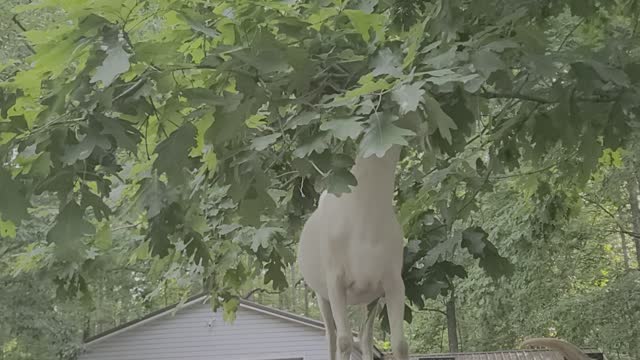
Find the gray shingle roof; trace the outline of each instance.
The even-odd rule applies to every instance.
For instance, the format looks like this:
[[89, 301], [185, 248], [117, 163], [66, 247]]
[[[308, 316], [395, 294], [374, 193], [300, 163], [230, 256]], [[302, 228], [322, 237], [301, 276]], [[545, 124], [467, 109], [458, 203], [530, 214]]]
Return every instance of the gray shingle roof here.
[[[411, 354], [410, 359], [413, 360], [564, 360], [562, 355], [554, 351], [538, 349], [524, 349], [520, 350], [511, 350], [484, 352], [441, 353], [437, 354]], [[600, 360], [607, 360], [601, 352], [594, 349], [582, 349], [591, 357]], [[393, 360], [392, 354], [386, 354], [384, 360]]]
[[505, 351], [483, 352], [457, 353], [435, 354], [426, 354], [422, 355], [418, 354], [413, 354], [410, 358], [417, 360], [498, 360], [563, 360], [563, 357], [558, 353], [554, 351], [542, 350], [509, 350]]

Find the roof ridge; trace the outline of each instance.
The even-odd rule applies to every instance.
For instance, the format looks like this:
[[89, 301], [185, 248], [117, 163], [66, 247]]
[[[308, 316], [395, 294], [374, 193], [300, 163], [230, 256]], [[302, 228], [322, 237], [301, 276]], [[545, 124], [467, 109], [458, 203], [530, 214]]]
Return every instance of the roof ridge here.
[[[123, 331], [128, 328], [140, 325], [144, 322], [153, 318], [163, 316], [167, 313], [175, 309], [180, 305], [180, 309], [197, 304], [198, 300], [208, 300], [212, 296], [205, 292], [203, 292], [189, 297], [183, 302], [178, 302], [151, 312], [143, 316], [124, 323], [90, 337], [89, 337], [82, 342], [87, 346], [94, 342], [102, 339], [117, 332]], [[299, 323], [319, 329], [324, 330], [324, 322], [304, 316], [288, 311], [279, 309], [242, 298], [239, 298], [240, 305], [245, 307], [252, 308], [253, 310], [265, 313], [291, 321]], [[374, 346], [374, 350], [382, 357], [382, 353], [378, 348]]]

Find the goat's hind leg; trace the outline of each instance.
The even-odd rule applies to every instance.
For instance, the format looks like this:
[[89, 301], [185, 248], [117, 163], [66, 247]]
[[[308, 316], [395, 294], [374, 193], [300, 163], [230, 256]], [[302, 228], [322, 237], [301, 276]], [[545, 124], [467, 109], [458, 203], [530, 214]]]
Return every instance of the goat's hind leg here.
[[383, 284], [384, 289], [391, 334], [391, 344], [395, 359], [400, 360], [408, 360], [408, 345], [404, 336], [403, 324], [404, 320], [405, 294], [405, 287], [402, 279], [399, 275], [397, 278]]
[[336, 328], [331, 307], [329, 301], [323, 298], [318, 294], [316, 293], [318, 303], [325, 325], [326, 336], [329, 348], [330, 360], [336, 360], [336, 355], [337, 351], [336, 346]]

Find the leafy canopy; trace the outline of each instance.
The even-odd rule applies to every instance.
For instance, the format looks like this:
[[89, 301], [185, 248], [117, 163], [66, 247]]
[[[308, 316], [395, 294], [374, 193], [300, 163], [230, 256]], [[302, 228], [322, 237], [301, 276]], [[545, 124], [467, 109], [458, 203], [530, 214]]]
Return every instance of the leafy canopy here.
[[[509, 273], [509, 262], [498, 254], [485, 231], [470, 222], [478, 194], [491, 191], [494, 178], [528, 167], [552, 167], [578, 184], [585, 184], [605, 149], [616, 149], [627, 140], [640, 114], [640, 65], [637, 34], [630, 25], [610, 31], [606, 19], [629, 24], [629, 1], [583, 2], [505, 0], [403, 1], [152, 0], [44, 0], [16, 8], [17, 13], [42, 8], [60, 8], [62, 18], [43, 30], [32, 29], [24, 34], [36, 52], [0, 86], [0, 236], [11, 236], [35, 215], [40, 198], [54, 195], [59, 211], [44, 241], [36, 245], [47, 255], [34, 258], [32, 267], [50, 268], [64, 290], [82, 289], [83, 267], [99, 258], [112, 243], [107, 234], [115, 224], [135, 227], [141, 235], [126, 255], [133, 262], [151, 257], [163, 264], [176, 261], [182, 271], [197, 275], [214, 294], [230, 299], [248, 276], [259, 274], [277, 290], [287, 286], [284, 268], [293, 261], [291, 226], [299, 225], [322, 189], [337, 193], [347, 192], [356, 183], [349, 170], [356, 154], [380, 156], [393, 144], [407, 145], [399, 196], [400, 215], [410, 240], [406, 250], [405, 274], [410, 302], [421, 307], [425, 299], [447, 291], [453, 278], [467, 276], [463, 268], [450, 260], [455, 249], [463, 247], [494, 277]], [[546, 30], [550, 22], [565, 19], [574, 28]], [[570, 154], [574, 161], [547, 162], [557, 153]]]

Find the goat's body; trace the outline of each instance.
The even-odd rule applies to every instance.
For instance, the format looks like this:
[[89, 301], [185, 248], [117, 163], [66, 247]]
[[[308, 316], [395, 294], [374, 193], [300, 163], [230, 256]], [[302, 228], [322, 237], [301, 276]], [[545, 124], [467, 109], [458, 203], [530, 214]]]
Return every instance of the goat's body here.
[[[338, 279], [346, 291], [347, 304], [351, 305], [369, 303], [383, 296], [384, 292], [383, 284], [386, 278], [398, 275], [401, 270], [402, 258], [402, 234], [391, 205], [373, 204], [365, 210], [355, 198], [357, 193], [345, 194], [338, 198], [331, 194], [323, 194], [322, 204], [310, 218], [303, 229], [299, 253], [300, 268], [307, 284], [325, 299], [329, 298], [327, 279]], [[350, 239], [359, 239], [351, 242]]]
[[[346, 305], [367, 304], [384, 296], [387, 302], [392, 332], [392, 342], [399, 351], [401, 360], [405, 360], [406, 346], [402, 332], [404, 304], [404, 285], [401, 279], [403, 243], [402, 229], [396, 217], [392, 203], [395, 179], [395, 169], [400, 153], [400, 147], [394, 146], [381, 158], [358, 158], [352, 171], [358, 182], [352, 192], [339, 197], [325, 192], [321, 196], [318, 207], [305, 224], [302, 232], [298, 255], [300, 269], [306, 282], [318, 294], [318, 301], [324, 317], [331, 351], [331, 359], [335, 358], [337, 329], [337, 344], [343, 360], [348, 359], [351, 345], [350, 328], [346, 314]], [[362, 344], [364, 358], [371, 358], [372, 338], [369, 328]], [[367, 325], [372, 326], [373, 320]]]

